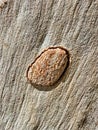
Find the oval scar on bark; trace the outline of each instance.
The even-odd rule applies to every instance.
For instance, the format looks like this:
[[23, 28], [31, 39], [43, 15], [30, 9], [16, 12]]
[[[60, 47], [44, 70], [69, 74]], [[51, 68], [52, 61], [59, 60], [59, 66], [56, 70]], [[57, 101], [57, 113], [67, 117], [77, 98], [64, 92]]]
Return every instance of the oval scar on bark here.
[[49, 48], [44, 50], [34, 61], [28, 68], [27, 71], [26, 75], [29, 82], [33, 85], [46, 87], [51, 86], [57, 82], [60, 78], [62, 76], [63, 72], [65, 72], [68, 66], [69, 62], [69, 54], [67, 50], [65, 48], [61, 47], [49, 47]]

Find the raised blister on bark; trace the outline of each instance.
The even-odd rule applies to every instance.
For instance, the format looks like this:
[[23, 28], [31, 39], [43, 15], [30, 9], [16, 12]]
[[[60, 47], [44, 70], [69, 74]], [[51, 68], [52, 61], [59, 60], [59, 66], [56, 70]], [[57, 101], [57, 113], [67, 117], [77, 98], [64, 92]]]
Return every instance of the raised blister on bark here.
[[59, 79], [66, 68], [68, 64], [68, 53], [66, 49], [61, 47], [51, 47], [47, 49], [42, 52], [34, 61], [28, 68], [27, 73], [27, 78], [30, 82], [31, 84], [39, 86], [50, 86], [57, 82], [58, 80]]

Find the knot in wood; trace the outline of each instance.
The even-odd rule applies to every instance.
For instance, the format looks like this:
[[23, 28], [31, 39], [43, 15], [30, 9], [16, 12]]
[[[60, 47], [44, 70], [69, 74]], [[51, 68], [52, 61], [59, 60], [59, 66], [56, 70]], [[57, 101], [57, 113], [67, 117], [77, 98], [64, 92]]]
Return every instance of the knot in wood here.
[[42, 52], [34, 61], [28, 68], [27, 73], [27, 78], [30, 82], [31, 84], [39, 86], [50, 86], [57, 82], [58, 80], [59, 79], [66, 68], [68, 63], [68, 53], [66, 49], [61, 47], [51, 47], [47, 49]]

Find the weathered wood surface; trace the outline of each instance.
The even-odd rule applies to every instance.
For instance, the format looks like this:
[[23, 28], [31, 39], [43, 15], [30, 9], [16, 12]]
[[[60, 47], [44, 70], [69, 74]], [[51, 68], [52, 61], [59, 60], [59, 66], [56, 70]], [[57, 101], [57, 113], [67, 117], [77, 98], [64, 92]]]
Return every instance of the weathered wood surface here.
[[[98, 130], [98, 0], [31, 0], [8, 0], [7, 4], [4, 5], [0, 10], [0, 130]], [[42, 91], [35, 88], [27, 82], [26, 76], [26, 72], [28, 65], [34, 61], [35, 57], [44, 49], [51, 46], [60, 46], [60, 45], [68, 49], [70, 54], [70, 63], [68, 68], [66, 72], [55, 88], [48, 91]]]

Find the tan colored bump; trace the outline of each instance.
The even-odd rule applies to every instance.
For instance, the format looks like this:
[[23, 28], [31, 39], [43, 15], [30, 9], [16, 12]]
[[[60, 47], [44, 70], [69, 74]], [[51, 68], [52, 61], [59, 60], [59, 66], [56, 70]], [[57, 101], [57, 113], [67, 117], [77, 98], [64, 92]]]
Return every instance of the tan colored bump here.
[[39, 86], [48, 86], [52, 85], [58, 81], [58, 80], [61, 76], [68, 64], [68, 53], [66, 49], [61, 47], [51, 47], [47, 49], [42, 52], [34, 61], [28, 68], [27, 73], [27, 77], [28, 79], [31, 83], [32, 84]]

